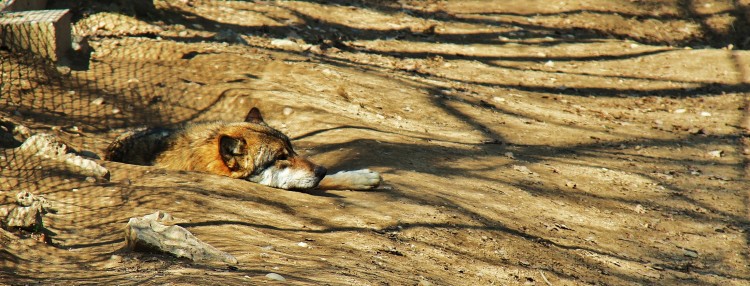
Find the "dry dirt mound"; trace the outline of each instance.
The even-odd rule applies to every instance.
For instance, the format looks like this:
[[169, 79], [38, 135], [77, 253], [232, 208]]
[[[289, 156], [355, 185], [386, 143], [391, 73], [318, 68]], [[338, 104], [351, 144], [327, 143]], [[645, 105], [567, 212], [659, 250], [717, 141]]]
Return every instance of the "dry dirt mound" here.
[[[224, 177], [99, 161], [111, 172], [110, 180], [81, 176], [56, 163], [2, 148], [0, 202], [5, 202], [23, 188], [56, 204], [59, 212], [44, 217], [52, 244], [0, 235], [0, 281], [5, 283], [114, 284], [255, 284], [275, 282], [265, 275], [277, 272], [287, 284], [404, 285], [579, 285], [583, 284], [744, 285], [750, 283], [748, 248], [748, 98], [750, 90], [748, 39], [746, 1], [339, 1], [184, 1], [115, 1], [75, 1], [75, 33], [88, 39], [92, 54], [69, 70], [49, 68], [33, 57], [0, 50], [0, 114], [30, 128], [33, 133], [54, 133], [77, 150], [100, 155], [109, 141], [129, 128], [207, 120], [239, 120], [253, 105], [260, 108], [269, 124], [288, 134], [299, 151], [332, 170], [371, 168], [384, 174], [385, 186], [373, 191], [298, 192], [278, 190]], [[159, 211], [168, 212], [200, 239], [238, 258], [239, 265], [193, 263], [161, 255], [125, 252], [122, 230], [129, 218]], [[7, 136], [0, 143], [12, 148], [21, 143]]]

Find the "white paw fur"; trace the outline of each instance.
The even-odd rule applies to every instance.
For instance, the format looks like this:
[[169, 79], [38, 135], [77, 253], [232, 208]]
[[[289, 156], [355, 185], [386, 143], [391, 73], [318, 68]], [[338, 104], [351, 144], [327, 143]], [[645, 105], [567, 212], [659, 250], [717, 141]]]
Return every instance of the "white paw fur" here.
[[326, 176], [319, 184], [319, 189], [339, 189], [362, 190], [367, 190], [372, 189], [378, 186], [382, 180], [379, 173], [368, 169], [361, 169], [363, 170], [341, 171], [335, 174]]

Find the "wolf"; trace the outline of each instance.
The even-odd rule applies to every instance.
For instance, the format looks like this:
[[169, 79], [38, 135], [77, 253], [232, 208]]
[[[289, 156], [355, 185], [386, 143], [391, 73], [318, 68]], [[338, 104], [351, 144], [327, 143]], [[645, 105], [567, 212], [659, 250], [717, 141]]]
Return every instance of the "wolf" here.
[[295, 152], [288, 137], [265, 123], [259, 110], [254, 107], [248, 112], [243, 122], [227, 122], [221, 121], [187, 124], [179, 128], [165, 128], [161, 127], [136, 129], [125, 133], [116, 138], [107, 148], [104, 156], [104, 160], [140, 165], [150, 165], [167, 169], [193, 171], [215, 174], [245, 180], [280, 189], [297, 190], [319, 189], [324, 190], [368, 190], [378, 187], [382, 180], [380, 174], [368, 169], [341, 172], [326, 176], [327, 170]]

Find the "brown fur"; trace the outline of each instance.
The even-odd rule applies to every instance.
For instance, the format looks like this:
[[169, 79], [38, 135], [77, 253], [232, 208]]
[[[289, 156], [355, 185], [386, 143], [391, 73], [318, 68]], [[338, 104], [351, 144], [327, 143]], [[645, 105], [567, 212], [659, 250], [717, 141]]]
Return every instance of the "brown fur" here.
[[[280, 150], [287, 149], [278, 137], [270, 135], [274, 133], [269, 128], [250, 123], [243, 122], [239, 123], [214, 122], [190, 125], [174, 134], [168, 142], [168, 147], [154, 159], [154, 165], [169, 169], [198, 171], [222, 175], [234, 178], [241, 178], [249, 176], [259, 166], [255, 159], [246, 154], [257, 154], [259, 146], [266, 146], [270, 148]], [[225, 142], [223, 147], [221, 143], [224, 137], [236, 138], [234, 140], [243, 140], [254, 144], [240, 144], [233, 148], [227, 145], [232, 143]], [[230, 149], [237, 149], [236, 156], [232, 156]]]
[[379, 174], [367, 170], [366, 179], [359, 179], [363, 175], [358, 171], [327, 178], [321, 182], [326, 172], [324, 168], [295, 153], [287, 137], [264, 123], [259, 111], [253, 108], [248, 114], [244, 122], [214, 122], [190, 124], [178, 129], [155, 128], [138, 130], [124, 134], [111, 143], [105, 155], [105, 159], [119, 162], [143, 165], [155, 165], [166, 169], [196, 171], [249, 180], [262, 183], [264, 170], [277, 170], [266, 175], [266, 179], [287, 176], [294, 178], [303, 178], [299, 181], [311, 184], [310, 188], [320, 183], [319, 188], [326, 189], [367, 189], [377, 186], [380, 180]]

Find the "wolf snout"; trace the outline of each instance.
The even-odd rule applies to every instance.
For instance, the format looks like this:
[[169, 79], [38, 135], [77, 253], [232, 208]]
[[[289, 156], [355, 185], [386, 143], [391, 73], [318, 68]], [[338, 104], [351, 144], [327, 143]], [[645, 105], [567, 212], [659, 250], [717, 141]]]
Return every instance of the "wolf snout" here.
[[313, 171], [316, 177], [321, 178], [325, 176], [327, 172], [327, 170], [325, 167], [319, 166], [315, 166], [317, 167], [314, 167]]

